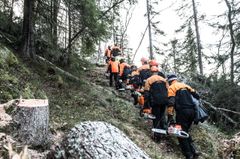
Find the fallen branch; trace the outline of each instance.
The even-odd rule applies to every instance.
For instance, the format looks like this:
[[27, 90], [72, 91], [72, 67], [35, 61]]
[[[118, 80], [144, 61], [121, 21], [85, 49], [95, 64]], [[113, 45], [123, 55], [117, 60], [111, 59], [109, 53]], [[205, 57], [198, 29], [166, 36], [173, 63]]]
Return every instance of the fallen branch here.
[[219, 110], [229, 112], [235, 114], [240, 115], [240, 112], [234, 111], [224, 108], [216, 108]]
[[57, 71], [71, 79], [75, 81], [76, 81], [80, 82], [81, 80], [77, 77], [68, 72], [67, 72], [53, 64], [53, 63], [44, 58], [40, 56], [36, 55], [37, 60], [41, 61], [53, 67], [53, 69]]
[[209, 106], [214, 110], [220, 113], [222, 114], [220, 115], [223, 115], [227, 120], [235, 125], [238, 125], [238, 122], [235, 121], [231, 118], [224, 112], [222, 111], [224, 110], [218, 109], [218, 108], [214, 106], [210, 103], [204, 100], [202, 100], [203, 103], [208, 105]]

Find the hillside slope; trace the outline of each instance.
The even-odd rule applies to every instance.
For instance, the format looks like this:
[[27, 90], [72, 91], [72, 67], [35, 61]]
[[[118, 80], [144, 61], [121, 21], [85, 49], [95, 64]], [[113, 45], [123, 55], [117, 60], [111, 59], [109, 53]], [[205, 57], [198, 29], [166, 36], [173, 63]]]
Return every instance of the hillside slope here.
[[[104, 121], [113, 124], [121, 130], [150, 156], [153, 158], [161, 159], [178, 159], [183, 157], [177, 144], [176, 138], [172, 137], [166, 137], [159, 143], [153, 142], [151, 138], [151, 123], [139, 117], [139, 110], [133, 106], [129, 92], [118, 92], [112, 88], [108, 87], [108, 81], [104, 75], [105, 67], [89, 67], [86, 65], [88, 71], [79, 71], [82, 73], [74, 75], [79, 77], [81, 81], [76, 82], [68, 80], [64, 75], [59, 74], [52, 68], [46, 65], [30, 63], [23, 64], [9, 49], [1, 45], [0, 48], [0, 70], [1, 74], [0, 79], [0, 98], [2, 103], [20, 96], [24, 98], [48, 98], [50, 105], [50, 125], [51, 131], [55, 136], [59, 132], [65, 133], [66, 132], [77, 123], [84, 121]], [[197, 126], [193, 126], [192, 134], [198, 149], [202, 152], [202, 156], [199, 158], [218, 158], [219, 144], [224, 135], [219, 132], [218, 129], [206, 123]], [[0, 127], [0, 131], [4, 132], [4, 128]]]

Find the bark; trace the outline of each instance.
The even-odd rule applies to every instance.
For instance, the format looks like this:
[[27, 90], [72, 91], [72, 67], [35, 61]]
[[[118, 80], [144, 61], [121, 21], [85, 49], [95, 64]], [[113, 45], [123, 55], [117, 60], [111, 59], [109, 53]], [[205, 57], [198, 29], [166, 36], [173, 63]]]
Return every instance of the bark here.
[[31, 58], [35, 59], [35, 49], [34, 32], [34, 24], [33, 20], [34, 14], [34, 8], [35, 0], [24, 0], [24, 9], [23, 26], [23, 44], [22, 55], [27, 58]]
[[152, 40], [151, 26], [150, 11], [149, 0], [146, 0], [147, 6], [147, 10], [148, 24], [149, 38], [149, 46], [150, 58], [152, 61], [153, 57], [153, 53]]
[[195, 3], [195, 0], [192, 0], [193, 9], [194, 17], [195, 27], [197, 42], [198, 59], [200, 74], [203, 75], [203, 66], [202, 59], [201, 44], [199, 30], [197, 15], [197, 11]]
[[53, 42], [53, 46], [56, 48], [57, 48], [58, 36], [57, 37], [58, 29], [58, 18], [57, 20], [58, 16], [59, 7], [60, 3], [59, 5], [59, 0], [53, 0], [53, 18], [52, 16], [53, 24], [53, 33], [52, 31], [53, 37], [52, 35], [53, 39], [52, 38]]
[[10, 17], [11, 22], [13, 22], [13, 16], [14, 10], [13, 12], [14, 6], [14, 1], [16, 0], [12, 0], [11, 3], [11, 7], [10, 14], [9, 19]]
[[231, 44], [232, 42], [230, 55], [231, 59], [231, 65], [230, 67], [231, 71], [230, 76], [232, 85], [234, 82], [234, 55], [236, 43], [235, 41], [234, 34], [232, 19], [232, 8], [228, 0], [225, 0], [226, 6], [227, 4], [228, 12], [228, 20], [229, 24], [228, 25], [230, 32], [231, 42]]
[[[71, 130], [64, 140], [62, 150], [55, 151], [59, 156], [59, 158], [66, 158], [70, 159], [73, 158], [96, 159], [111, 159], [115, 158], [128, 159], [149, 159], [149, 156], [135, 144], [125, 135], [121, 131], [115, 127], [107, 123], [103, 122], [84, 122], [77, 125], [73, 128]], [[64, 157], [60, 155], [64, 150], [65, 155]]]
[[34, 146], [43, 146], [47, 144], [49, 140], [49, 113], [48, 100], [27, 99], [22, 99], [16, 107], [16, 111], [13, 115], [13, 120], [14, 122], [17, 126], [17, 135], [19, 140], [26, 144]]

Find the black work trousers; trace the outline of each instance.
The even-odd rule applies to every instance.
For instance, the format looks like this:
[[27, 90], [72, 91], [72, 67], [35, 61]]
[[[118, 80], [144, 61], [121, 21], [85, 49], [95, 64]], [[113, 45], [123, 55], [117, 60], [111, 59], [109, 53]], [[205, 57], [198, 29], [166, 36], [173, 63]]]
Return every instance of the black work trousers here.
[[119, 77], [118, 73], [110, 73], [110, 86], [114, 85], [113, 84], [113, 80], [114, 78], [114, 82], [116, 89], [119, 89]]
[[[180, 125], [181, 125], [183, 131], [187, 132], [188, 133], [192, 123], [194, 121], [194, 117], [195, 113], [194, 114], [194, 109], [183, 109], [181, 110], [177, 110], [176, 113], [176, 123]], [[179, 143], [183, 154], [186, 158], [187, 159], [191, 158], [195, 153], [195, 149], [193, 145], [193, 141], [190, 135], [189, 134], [189, 138], [178, 138]]]
[[165, 114], [166, 105], [162, 105], [151, 103], [152, 110], [152, 114], [156, 117], [153, 121], [153, 128], [156, 128], [165, 129], [166, 125], [166, 121]]

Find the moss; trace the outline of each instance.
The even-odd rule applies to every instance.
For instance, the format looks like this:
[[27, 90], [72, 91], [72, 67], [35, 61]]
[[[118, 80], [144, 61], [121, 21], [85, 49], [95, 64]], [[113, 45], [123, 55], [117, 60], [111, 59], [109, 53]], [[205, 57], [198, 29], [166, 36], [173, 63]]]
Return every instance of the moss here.
[[7, 63], [9, 67], [13, 67], [11, 66], [18, 65], [19, 64], [18, 59], [15, 57], [17, 56], [15, 56], [11, 53], [9, 53], [6, 59], [6, 63]]

